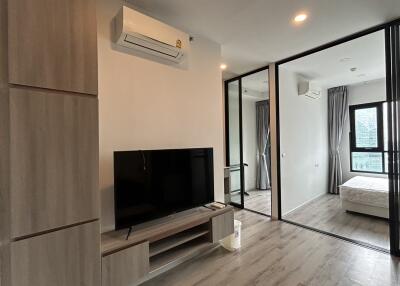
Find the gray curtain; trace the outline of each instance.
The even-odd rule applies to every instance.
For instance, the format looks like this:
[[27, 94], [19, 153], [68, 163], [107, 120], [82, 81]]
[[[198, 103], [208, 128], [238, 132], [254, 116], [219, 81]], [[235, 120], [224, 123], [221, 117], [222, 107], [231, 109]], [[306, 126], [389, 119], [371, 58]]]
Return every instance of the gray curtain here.
[[341, 160], [339, 151], [343, 133], [343, 129], [347, 118], [348, 104], [348, 92], [346, 86], [342, 86], [329, 89], [328, 92], [328, 129], [329, 151], [329, 193], [338, 194], [339, 190], [338, 186], [342, 183], [342, 171]]
[[270, 140], [269, 117], [269, 103], [266, 99], [265, 101], [260, 101], [256, 103], [256, 114], [257, 148], [257, 163], [256, 184], [256, 188], [262, 190], [270, 189], [270, 164], [271, 166], [270, 157]]

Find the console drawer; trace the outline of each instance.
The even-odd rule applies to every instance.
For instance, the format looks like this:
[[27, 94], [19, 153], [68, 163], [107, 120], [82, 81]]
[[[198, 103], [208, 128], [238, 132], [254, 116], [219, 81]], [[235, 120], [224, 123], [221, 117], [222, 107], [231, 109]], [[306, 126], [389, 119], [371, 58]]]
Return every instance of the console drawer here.
[[102, 258], [102, 286], [130, 286], [134, 285], [142, 278], [149, 273], [150, 269], [149, 264], [149, 242], [148, 241], [142, 243], [119, 251], [106, 256]]

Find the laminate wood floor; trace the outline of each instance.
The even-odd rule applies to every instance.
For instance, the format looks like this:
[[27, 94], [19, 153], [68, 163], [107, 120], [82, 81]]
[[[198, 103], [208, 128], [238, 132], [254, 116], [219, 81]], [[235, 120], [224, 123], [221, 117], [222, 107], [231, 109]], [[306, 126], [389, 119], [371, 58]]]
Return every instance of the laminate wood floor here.
[[389, 231], [389, 224], [387, 220], [354, 213], [348, 213], [341, 209], [340, 199], [338, 195], [327, 194], [320, 197], [306, 205], [284, 216], [284, 219], [288, 220], [318, 229], [356, 240], [368, 243], [385, 249], [389, 249], [390, 240]]
[[338, 239], [279, 221], [271, 221], [267, 217], [243, 210], [235, 212], [235, 217], [242, 222], [242, 248], [235, 252], [228, 252], [221, 247], [185, 263], [147, 282], [142, 285], [166, 285], [183, 286], [196, 285], [200, 286], [229, 285], [264, 285], [297, 286], [314, 285], [318, 286], [339, 285], [354, 285], [373, 286], [399, 285], [400, 260], [387, 254], [372, 250]]
[[[268, 191], [262, 190], [248, 190], [249, 196], [245, 195], [244, 198], [244, 204], [245, 208], [259, 212], [264, 214], [271, 215], [271, 191], [267, 190]], [[236, 202], [240, 203], [240, 199], [239, 194], [235, 194], [232, 198], [233, 201]]]

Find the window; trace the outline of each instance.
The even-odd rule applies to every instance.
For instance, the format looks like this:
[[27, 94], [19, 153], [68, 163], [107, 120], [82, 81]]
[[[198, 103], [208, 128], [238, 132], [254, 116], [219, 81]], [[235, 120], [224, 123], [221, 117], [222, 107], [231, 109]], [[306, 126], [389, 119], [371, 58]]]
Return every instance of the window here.
[[373, 103], [350, 106], [350, 153], [351, 171], [359, 172], [388, 173], [388, 164], [387, 166], [388, 157], [387, 153], [388, 149], [387, 134], [387, 104], [383, 102]]

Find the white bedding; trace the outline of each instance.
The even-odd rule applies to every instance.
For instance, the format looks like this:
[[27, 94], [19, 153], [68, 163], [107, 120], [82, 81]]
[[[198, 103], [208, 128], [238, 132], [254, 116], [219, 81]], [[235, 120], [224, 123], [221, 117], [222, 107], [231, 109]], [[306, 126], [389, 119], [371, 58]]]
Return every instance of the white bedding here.
[[355, 203], [376, 207], [389, 208], [388, 187], [388, 178], [378, 178], [372, 177], [356, 176], [346, 182], [340, 186], [340, 196], [341, 200], [345, 200], [350, 202]]

